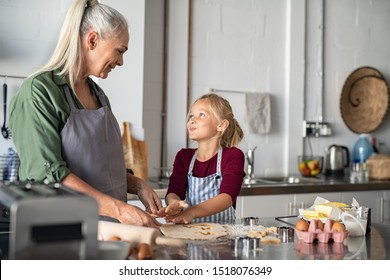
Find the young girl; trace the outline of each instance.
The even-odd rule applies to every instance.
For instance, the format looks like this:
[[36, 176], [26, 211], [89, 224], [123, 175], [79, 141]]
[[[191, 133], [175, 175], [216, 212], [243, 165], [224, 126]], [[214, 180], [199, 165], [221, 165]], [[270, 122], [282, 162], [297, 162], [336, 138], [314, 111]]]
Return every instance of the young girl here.
[[234, 117], [231, 106], [227, 100], [215, 94], [207, 94], [202, 96], [193, 103], [189, 112], [187, 126], [189, 138], [198, 144], [197, 149], [183, 149], [178, 152], [175, 159], [166, 197], [167, 207], [159, 213], [164, 216], [167, 222], [187, 224], [193, 222], [217, 222], [226, 223], [233, 222], [235, 218], [236, 199], [240, 191], [245, 174], [244, 170], [245, 158], [243, 152], [236, 147], [243, 138], [243, 131]]

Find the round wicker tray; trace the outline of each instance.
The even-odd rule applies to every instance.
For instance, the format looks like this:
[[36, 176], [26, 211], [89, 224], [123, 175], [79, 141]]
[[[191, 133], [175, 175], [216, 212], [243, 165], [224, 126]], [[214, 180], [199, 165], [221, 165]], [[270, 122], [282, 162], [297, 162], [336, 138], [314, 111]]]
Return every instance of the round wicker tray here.
[[343, 87], [340, 100], [340, 109], [342, 117], [345, 123], [350, 130], [356, 133], [370, 133], [379, 127], [383, 120], [387, 112], [389, 104], [389, 91], [387, 83], [382, 74], [377, 69], [370, 67], [361, 67], [352, 72], [348, 77]]

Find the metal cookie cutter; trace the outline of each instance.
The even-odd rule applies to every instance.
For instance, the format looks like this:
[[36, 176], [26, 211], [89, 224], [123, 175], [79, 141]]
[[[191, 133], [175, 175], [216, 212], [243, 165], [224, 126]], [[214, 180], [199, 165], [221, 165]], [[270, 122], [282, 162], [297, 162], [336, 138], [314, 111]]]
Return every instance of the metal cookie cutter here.
[[293, 242], [294, 240], [294, 228], [290, 227], [278, 227], [277, 229], [277, 233], [279, 240], [280, 238], [283, 243]]
[[236, 237], [235, 240], [234, 249], [234, 253], [236, 257], [241, 256], [248, 258], [249, 257], [254, 257], [258, 254], [259, 254], [260, 243], [260, 239], [256, 238], [244, 237]]
[[252, 226], [250, 227], [257, 226], [259, 223], [259, 218], [257, 217], [244, 217], [243, 219], [242, 217], [242, 222], [244, 226]]

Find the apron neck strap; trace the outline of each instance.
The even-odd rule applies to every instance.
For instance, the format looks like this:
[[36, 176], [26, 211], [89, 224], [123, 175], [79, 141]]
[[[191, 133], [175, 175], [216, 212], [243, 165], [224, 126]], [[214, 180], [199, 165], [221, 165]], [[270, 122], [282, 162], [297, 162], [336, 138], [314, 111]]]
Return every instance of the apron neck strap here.
[[[217, 161], [217, 165], [216, 170], [217, 174], [222, 175], [221, 172], [221, 167], [222, 153], [223, 149], [221, 146], [218, 148]], [[188, 173], [190, 175], [192, 175], [193, 166], [194, 166], [196, 158], [197, 158], [198, 150], [196, 150], [191, 160]]]
[[[102, 107], [107, 106], [107, 103], [103, 93], [99, 90], [93, 82], [89, 82], [88, 80], [88, 84], [89, 84], [93, 94], [94, 94], [98, 97], [99, 101], [102, 106]], [[62, 86], [65, 92], [66, 97], [69, 105], [70, 105], [72, 111], [73, 110], [77, 110], [76, 104], [71, 96], [69, 88], [70, 87], [66, 84]]]
[[69, 88], [69, 86], [65, 84], [64, 86], [63, 84], [63, 88], [65, 92], [65, 93], [68, 103], [71, 108], [71, 110], [77, 110], [76, 106], [72, 97], [71, 96]]

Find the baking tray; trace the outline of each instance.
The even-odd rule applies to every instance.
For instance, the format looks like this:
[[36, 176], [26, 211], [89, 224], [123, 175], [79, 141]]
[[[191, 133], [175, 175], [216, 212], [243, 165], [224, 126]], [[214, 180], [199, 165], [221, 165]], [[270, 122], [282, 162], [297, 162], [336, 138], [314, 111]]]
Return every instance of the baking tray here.
[[283, 216], [277, 217], [274, 219], [278, 221], [294, 227], [295, 227], [295, 225], [300, 218], [296, 215], [292, 215], [288, 216]]

